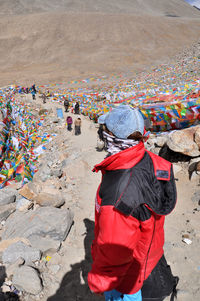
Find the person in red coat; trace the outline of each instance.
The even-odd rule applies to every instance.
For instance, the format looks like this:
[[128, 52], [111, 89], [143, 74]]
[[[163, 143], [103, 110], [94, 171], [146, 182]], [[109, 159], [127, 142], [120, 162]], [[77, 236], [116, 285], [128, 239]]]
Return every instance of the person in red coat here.
[[170, 268], [167, 264], [163, 253], [164, 237], [164, 226], [165, 216], [174, 209], [176, 202], [176, 189], [173, 172], [172, 164], [160, 157], [146, 150], [144, 146], [144, 140], [148, 138], [144, 128], [144, 121], [139, 111], [127, 105], [121, 105], [106, 114], [99, 117], [98, 123], [105, 125], [103, 134], [108, 153], [104, 161], [94, 167], [94, 172], [102, 171], [102, 180], [97, 191], [95, 205], [95, 236], [92, 246], [92, 254], [93, 262], [91, 270], [88, 275], [88, 285], [93, 293], [104, 294], [106, 301], [121, 301], [162, 300], [171, 293], [175, 295], [175, 289], [178, 279], [172, 275]]

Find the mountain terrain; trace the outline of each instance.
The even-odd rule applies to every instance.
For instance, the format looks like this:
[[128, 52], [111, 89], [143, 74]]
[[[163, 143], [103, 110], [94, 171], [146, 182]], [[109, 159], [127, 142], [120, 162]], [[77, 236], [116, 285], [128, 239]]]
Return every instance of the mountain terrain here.
[[200, 12], [182, 0], [172, 0], [168, 1], [160, 0], [134, 0], [109, 0], [64, 1], [46, 0], [41, 1], [19, 0], [10, 0], [6, 1], [0, 0], [0, 85], [15, 83], [30, 84], [34, 81], [38, 83], [65, 82], [69, 79], [82, 78], [94, 75], [102, 75], [139, 70], [143, 70], [147, 66], [159, 63], [172, 57], [179, 51], [193, 43], [199, 38], [200, 30]]

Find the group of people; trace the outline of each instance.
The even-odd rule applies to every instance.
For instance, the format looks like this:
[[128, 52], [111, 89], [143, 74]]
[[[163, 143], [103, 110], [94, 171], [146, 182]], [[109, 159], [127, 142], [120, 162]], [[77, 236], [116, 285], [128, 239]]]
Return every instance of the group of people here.
[[92, 292], [104, 296], [106, 301], [163, 301], [167, 296], [171, 296], [171, 301], [176, 297], [176, 288], [178, 281], [178, 277], [174, 277], [169, 266], [166, 261], [163, 248], [164, 242], [164, 226], [165, 216], [172, 212], [176, 204], [176, 188], [172, 164], [164, 159], [145, 149], [144, 143], [148, 138], [145, 128], [143, 118], [139, 111], [127, 105], [121, 105], [108, 113], [99, 117], [98, 121], [100, 125], [99, 134], [101, 140], [103, 140], [108, 154], [105, 159], [94, 167], [93, 171], [102, 173], [102, 179], [97, 191], [95, 202], [95, 221], [94, 240], [92, 244], [92, 253], [93, 263], [88, 276], [88, 284]]
[[[80, 135], [81, 133], [81, 118], [79, 117], [75, 119], [74, 124], [75, 135]], [[71, 116], [68, 116], [66, 119], [67, 127], [68, 131], [72, 131], [72, 128], [73, 120]]]
[[[75, 119], [74, 124], [75, 135], [80, 135], [81, 133], [81, 118], [79, 117]], [[72, 128], [73, 120], [71, 116], [68, 116], [66, 119], [67, 127], [68, 131], [72, 131]], [[74, 114], [80, 114], [80, 109], [79, 102], [77, 102], [73, 104], [73, 110]], [[70, 103], [68, 98], [66, 97], [64, 100], [64, 104], [65, 112], [67, 112], [69, 111]]]
[[[80, 114], [80, 107], [79, 102], [75, 102], [74, 104], [73, 102], [73, 106], [72, 104], [74, 114]], [[70, 105], [69, 99], [66, 97], [64, 100], [64, 104], [65, 112], [68, 112]]]

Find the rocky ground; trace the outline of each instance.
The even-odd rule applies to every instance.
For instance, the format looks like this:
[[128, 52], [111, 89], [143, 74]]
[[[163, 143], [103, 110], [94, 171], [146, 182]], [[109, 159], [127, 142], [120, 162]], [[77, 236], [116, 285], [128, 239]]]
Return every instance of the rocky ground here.
[[[48, 101], [44, 108], [39, 97], [34, 104], [30, 97], [25, 99], [36, 115], [41, 113], [41, 109], [47, 109], [48, 113], [41, 131], [56, 135], [50, 143], [46, 145], [47, 149], [40, 157], [38, 164], [38, 171], [34, 176], [33, 181], [22, 188], [13, 185], [0, 191], [0, 215], [1, 227], [0, 234], [1, 270], [2, 298], [9, 300], [33, 301], [38, 300], [45, 301], [104, 300], [101, 296], [92, 295], [87, 285], [87, 274], [91, 265], [90, 246], [93, 238], [94, 218], [94, 201], [96, 189], [100, 180], [100, 175], [91, 172], [93, 165], [105, 158], [105, 152], [97, 152], [96, 147], [97, 142], [96, 125], [86, 117], [81, 116], [82, 122], [82, 132], [81, 136], [75, 136], [73, 131], [68, 133], [64, 120], [59, 120], [56, 116], [56, 108], [62, 105]], [[174, 162], [174, 168], [178, 193], [177, 206], [173, 213], [166, 218], [166, 234], [165, 253], [175, 275], [180, 276], [178, 301], [192, 300], [198, 301], [200, 297], [200, 286], [199, 243], [200, 239], [199, 230], [200, 198], [199, 175], [198, 175], [200, 156], [199, 148], [200, 144], [200, 125], [189, 129], [176, 132], [167, 135], [151, 135], [145, 147], [156, 153], [160, 152], [162, 156]], [[70, 113], [63, 113], [65, 118]], [[11, 292], [16, 293], [11, 298]]]

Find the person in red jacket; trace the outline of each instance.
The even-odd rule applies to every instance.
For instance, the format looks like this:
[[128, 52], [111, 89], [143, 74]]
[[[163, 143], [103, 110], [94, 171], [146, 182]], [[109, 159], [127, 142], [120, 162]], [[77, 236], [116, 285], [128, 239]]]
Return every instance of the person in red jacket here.
[[176, 203], [176, 189], [173, 172], [172, 164], [160, 157], [146, 150], [144, 146], [144, 140], [148, 138], [144, 128], [144, 121], [139, 111], [127, 105], [121, 105], [106, 114], [99, 117], [98, 123], [105, 125], [103, 134], [108, 153], [104, 161], [94, 167], [94, 172], [102, 171], [102, 180], [97, 192], [95, 204], [95, 236], [92, 246], [92, 254], [93, 262], [91, 270], [88, 275], [88, 285], [93, 293], [104, 294], [106, 301], [128, 301], [155, 300], [160, 301], [172, 293], [174, 296], [177, 278], [173, 276], [163, 254], [164, 236], [164, 225], [165, 215], [169, 214], [174, 208]]

